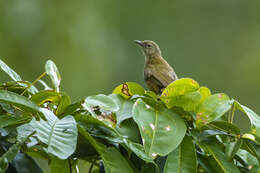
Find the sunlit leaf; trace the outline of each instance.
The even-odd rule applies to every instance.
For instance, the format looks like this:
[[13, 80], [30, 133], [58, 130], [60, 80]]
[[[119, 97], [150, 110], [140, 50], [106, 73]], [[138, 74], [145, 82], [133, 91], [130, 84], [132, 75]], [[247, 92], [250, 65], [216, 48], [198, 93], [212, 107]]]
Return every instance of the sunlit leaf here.
[[183, 78], [173, 82], [164, 89], [161, 96], [160, 95], [161, 100], [165, 103], [168, 108], [175, 106], [183, 107], [184, 109], [185, 110], [190, 111], [194, 111], [201, 98], [200, 92], [197, 92], [199, 88], [199, 84], [194, 80], [189, 78]]
[[206, 87], [200, 87], [198, 91], [199, 91], [201, 95], [201, 99], [200, 102], [202, 102], [208, 97], [211, 95], [211, 91]]
[[158, 155], [164, 156], [168, 154], [176, 148], [181, 142], [185, 134], [186, 130], [186, 126], [183, 120], [177, 114], [172, 111], [165, 108], [159, 109], [161, 110], [156, 110], [151, 107], [145, 103], [139, 98], [134, 105], [133, 112], [133, 117], [135, 121], [138, 125], [142, 138], [146, 153], [151, 157], [155, 157]]
[[69, 157], [75, 150], [76, 149], [77, 137], [77, 129], [76, 122], [72, 116], [67, 116], [62, 119], [58, 119], [51, 111], [47, 109], [41, 108], [41, 111], [44, 115], [47, 121], [40, 119], [40, 121], [36, 121], [34, 118], [31, 122], [31, 124], [36, 130], [36, 135], [39, 140], [48, 145], [46, 149], [45, 147], [45, 151], [54, 155], [60, 158], [61, 159], [65, 159]]
[[227, 95], [221, 93], [219, 94], [215, 94], [208, 97], [201, 103], [198, 106], [198, 108], [196, 114], [196, 124], [200, 126], [201, 125], [209, 123], [219, 118], [223, 115], [229, 110], [230, 110], [232, 103]]
[[114, 89], [113, 94], [119, 94], [126, 98], [128, 98], [134, 95], [144, 95], [145, 91], [143, 87], [138, 84], [134, 82], [127, 82], [118, 86]]
[[60, 87], [61, 77], [57, 67], [53, 61], [49, 60], [46, 62], [45, 69], [45, 70], [47, 74], [51, 79], [53, 85], [56, 91], [59, 92]]

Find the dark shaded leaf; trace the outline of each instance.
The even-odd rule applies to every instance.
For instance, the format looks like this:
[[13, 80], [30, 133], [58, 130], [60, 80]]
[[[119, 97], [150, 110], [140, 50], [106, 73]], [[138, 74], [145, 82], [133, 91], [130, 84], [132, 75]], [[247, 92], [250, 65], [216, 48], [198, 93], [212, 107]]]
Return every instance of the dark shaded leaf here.
[[197, 160], [195, 148], [195, 145], [194, 145], [191, 137], [185, 136], [181, 144], [172, 152], [168, 155], [165, 165], [164, 169], [164, 173], [197, 173]]

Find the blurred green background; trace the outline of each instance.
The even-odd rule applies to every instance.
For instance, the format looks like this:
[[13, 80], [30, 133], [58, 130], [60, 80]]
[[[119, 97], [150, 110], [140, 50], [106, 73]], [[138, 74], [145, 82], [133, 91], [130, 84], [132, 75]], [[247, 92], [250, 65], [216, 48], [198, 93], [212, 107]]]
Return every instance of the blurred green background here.
[[[62, 76], [62, 89], [72, 96], [73, 100], [100, 93], [108, 94], [112, 92], [113, 88], [126, 81], [135, 81], [145, 86], [142, 75], [144, 58], [138, 46], [132, 42], [136, 39], [148, 39], [156, 41], [160, 45], [164, 57], [175, 69], [179, 77], [192, 77], [202, 85], [206, 85], [214, 92], [223, 92], [247, 105], [260, 114], [260, 48], [260, 1], [256, 0], [247, 1], [243, 0], [169, 0], [162, 1], [154, 0], [133, 0], [129, 1], [115, 0], [84, 0], [72, 1], [66, 0], [62, 1], [48, 0], [9, 0], [0, 2], [0, 57], [26, 80], [33, 81], [43, 72], [46, 60], [51, 59], [56, 63]], [[1, 74], [1, 80], [8, 79]]]

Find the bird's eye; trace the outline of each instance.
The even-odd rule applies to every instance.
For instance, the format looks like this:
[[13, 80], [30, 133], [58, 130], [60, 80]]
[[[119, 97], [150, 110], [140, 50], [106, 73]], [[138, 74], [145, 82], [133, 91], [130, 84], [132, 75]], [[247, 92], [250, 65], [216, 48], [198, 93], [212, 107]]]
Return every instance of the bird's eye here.
[[150, 48], [153, 46], [151, 44], [147, 44], [147, 47]]

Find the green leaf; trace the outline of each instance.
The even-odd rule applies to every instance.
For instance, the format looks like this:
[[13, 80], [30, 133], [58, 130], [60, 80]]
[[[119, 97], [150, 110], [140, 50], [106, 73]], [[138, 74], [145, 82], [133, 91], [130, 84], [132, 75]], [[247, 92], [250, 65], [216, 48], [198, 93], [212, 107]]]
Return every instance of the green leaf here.
[[17, 127], [17, 125], [25, 123], [30, 121], [31, 119], [31, 117], [27, 115], [21, 114], [23, 115], [12, 115], [6, 114], [8, 115], [0, 115], [0, 128], [4, 128], [4, 127], [16, 125]]
[[112, 147], [107, 147], [102, 144], [98, 142], [86, 131], [85, 131], [83, 127], [79, 126], [78, 125], [79, 130], [79, 134], [80, 132], [92, 145], [97, 151], [100, 155], [103, 161], [105, 168], [105, 172], [108, 173], [133, 173], [133, 171], [132, 169], [126, 160], [120, 153], [119, 151]]
[[259, 145], [257, 148], [257, 145], [253, 145], [252, 141], [251, 143], [250, 140], [246, 139], [243, 139], [243, 143], [241, 148], [247, 151], [254, 156], [255, 156], [258, 161], [258, 162], [260, 166], [260, 149]]
[[60, 87], [61, 77], [59, 72], [58, 69], [53, 61], [49, 60], [46, 62], [45, 69], [46, 72], [48, 76], [49, 75], [50, 78], [55, 89], [55, 91], [59, 92]]
[[234, 102], [234, 107], [239, 110], [245, 113], [248, 117], [251, 123], [251, 133], [255, 134], [256, 136], [260, 137], [260, 118], [257, 114], [247, 107], [242, 105], [239, 102], [235, 101]]
[[119, 107], [119, 110], [116, 112], [117, 124], [119, 124], [123, 121], [132, 117], [132, 112], [133, 104], [134, 104], [133, 100], [129, 100], [124, 98], [123, 96], [116, 94], [112, 94], [110, 97], [116, 102]]
[[95, 118], [94, 117], [80, 114], [73, 115], [81, 127], [85, 127], [83, 128], [88, 131], [93, 135], [97, 137], [109, 140], [109, 141], [119, 143], [123, 145], [127, 149], [132, 151], [133, 152], [142, 159], [148, 162], [152, 162], [152, 158], [147, 155], [144, 150], [143, 146], [138, 143], [136, 143], [140, 140], [139, 138], [139, 134], [138, 130], [136, 133], [137, 126], [130, 121], [131, 119], [127, 120], [122, 123], [121, 122], [121, 127], [118, 127], [115, 129], [107, 125], [102, 121]]
[[70, 170], [69, 159], [66, 160], [62, 160], [58, 158], [55, 157], [51, 159], [50, 166], [51, 172], [54, 173], [60, 172], [61, 173], [71, 173]]
[[[239, 150], [237, 154], [237, 155], [243, 159], [243, 161], [245, 161], [247, 165], [247, 167], [250, 171], [250, 173], [259, 173], [260, 168], [259, 163], [256, 158], [246, 151], [244, 150]], [[247, 172], [249, 172], [248, 170]]]
[[[21, 83], [22, 79], [14, 70], [13, 70], [6, 64], [1, 60], [0, 61], [0, 69], [6, 73], [9, 77], [15, 81], [20, 81]], [[20, 83], [19, 82], [20, 86], [26, 87], [30, 85], [31, 85], [29, 89], [28, 90], [32, 93], [34, 94], [39, 91], [32, 85], [28, 82], [27, 83], [29, 84]]]
[[113, 142], [122, 142], [118, 134], [115, 130], [115, 129], [111, 127], [104, 123], [104, 121], [98, 119], [91, 116], [86, 115], [82, 114], [76, 114], [74, 116], [78, 124], [84, 127], [86, 130], [91, 131], [92, 135], [99, 136], [97, 137], [103, 138], [109, 140]]
[[12, 166], [16, 168], [17, 173], [24, 173], [28, 172], [39, 173], [43, 173], [43, 172], [39, 166], [37, 164], [31, 157], [24, 153], [20, 153], [19, 151], [11, 163]]
[[229, 110], [230, 110], [232, 103], [227, 95], [226, 95], [222, 93], [219, 94], [215, 94], [208, 97], [203, 102], [198, 105], [198, 107], [196, 115], [196, 124], [199, 126], [207, 124], [219, 118], [223, 115]]
[[225, 150], [227, 158], [230, 160], [232, 160], [235, 155], [240, 148], [242, 144], [242, 140], [240, 139], [235, 140], [237, 141], [227, 143], [226, 146]]
[[191, 137], [186, 136], [183, 140], [179, 147], [169, 154], [166, 161], [164, 169], [164, 173], [197, 173], [197, 160], [196, 155], [195, 146], [193, 142]]
[[8, 167], [8, 163], [12, 161], [15, 157], [19, 150], [21, 146], [28, 138], [31, 134], [30, 134], [24, 138], [19, 142], [18, 142], [10, 147], [7, 152], [3, 154], [0, 158], [0, 172], [5, 172]]
[[6, 64], [1, 60], [0, 61], [0, 66], [1, 70], [5, 72], [7, 74], [15, 81], [22, 81], [22, 78], [13, 70]]
[[[213, 167], [210, 162], [213, 159], [199, 153], [197, 153], [197, 159], [200, 166], [199, 170], [198, 168], [199, 172], [204, 173], [215, 173], [217, 172], [213, 169], [217, 166], [213, 165]], [[216, 164], [215, 161], [214, 163]]]
[[18, 132], [17, 136], [17, 140], [21, 142], [22, 141], [28, 136], [34, 132], [35, 130], [31, 124], [32, 123], [26, 123], [28, 124], [24, 124], [16, 128], [17, 130], [17, 134]]
[[202, 102], [208, 97], [211, 95], [211, 91], [206, 87], [200, 87], [198, 91], [199, 91], [201, 95], [201, 99], [200, 102]]
[[133, 119], [128, 119], [124, 121], [121, 124], [116, 126], [115, 130], [122, 136], [123, 136], [123, 138], [131, 140], [133, 142], [138, 143], [142, 140], [141, 139], [138, 127], [136, 123], [135, 123]]
[[46, 90], [42, 90], [44, 91], [41, 91], [33, 95], [31, 95], [33, 96], [29, 99], [38, 105], [40, 106], [41, 105], [45, 103], [46, 102], [51, 102], [55, 104], [58, 104], [59, 100], [60, 102], [61, 97], [60, 93], [58, 93], [54, 91]]
[[236, 135], [240, 135], [240, 129], [236, 126], [235, 125], [225, 121], [214, 121], [210, 123], [209, 122], [208, 126], [218, 130], [224, 131], [228, 133], [231, 133]]
[[4, 90], [0, 90], [0, 101], [2, 101], [8, 103], [12, 105], [14, 105], [22, 110], [27, 111], [34, 113], [39, 112], [40, 107], [39, 107], [34, 103], [27, 98], [23, 96], [21, 96], [15, 93]]
[[207, 145], [207, 149], [209, 153], [210, 153], [217, 164], [216, 166], [222, 171], [220, 172], [229, 173], [240, 173], [239, 169], [236, 167], [232, 161], [229, 161], [225, 154], [220, 150], [218, 146], [211, 145]]
[[205, 130], [201, 133], [200, 133], [198, 138], [200, 142], [201, 141], [208, 140], [209, 137], [219, 135], [229, 135], [227, 133], [222, 131], [216, 130]]
[[116, 87], [112, 93], [115, 94], [119, 94], [125, 98], [128, 98], [134, 95], [144, 95], [145, 93], [145, 91], [143, 87], [138, 84], [134, 82], [127, 82], [125, 83], [120, 85]]
[[199, 90], [199, 85], [195, 80], [188, 78], [183, 78], [173, 82], [165, 88], [160, 97], [161, 99], [166, 105], [169, 108], [176, 106], [184, 108], [184, 110], [189, 111], [194, 111], [201, 98], [200, 92], [195, 92]]
[[56, 115], [59, 116], [64, 113], [64, 112], [68, 105], [69, 106], [71, 104], [71, 100], [69, 96], [64, 94], [61, 96], [61, 97], [60, 101], [56, 110]]
[[76, 148], [77, 138], [77, 129], [76, 122], [72, 116], [67, 116], [62, 119], [58, 119], [51, 111], [47, 109], [41, 108], [41, 111], [44, 115], [47, 120], [47, 121], [42, 120], [41, 118], [39, 122], [34, 119], [31, 121], [31, 125], [35, 128], [36, 132], [36, 135], [39, 140], [48, 145], [48, 147], [44, 149], [46, 150], [45, 151], [54, 155], [61, 159], [66, 159], [74, 152]]
[[87, 104], [91, 107], [99, 106], [102, 109], [108, 111], [115, 112], [119, 110], [119, 108], [117, 104], [113, 99], [108, 96], [101, 94], [98, 95], [93, 96], [89, 96], [85, 99], [85, 103], [84, 101], [83, 105], [86, 104]]
[[172, 111], [165, 108], [161, 108], [160, 110], [156, 110], [146, 104], [139, 98], [134, 105], [133, 110], [133, 117], [135, 121], [138, 125], [142, 138], [145, 150], [148, 155], [154, 157], [158, 155], [164, 156], [168, 154], [176, 148], [181, 142], [185, 134], [186, 130], [186, 126], [183, 120], [177, 114]]

